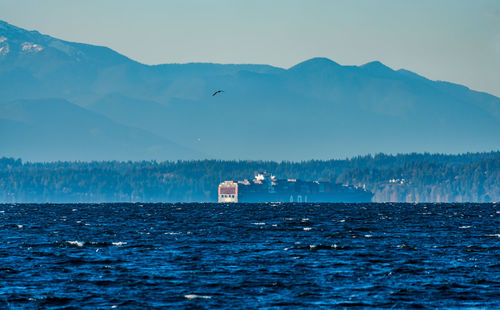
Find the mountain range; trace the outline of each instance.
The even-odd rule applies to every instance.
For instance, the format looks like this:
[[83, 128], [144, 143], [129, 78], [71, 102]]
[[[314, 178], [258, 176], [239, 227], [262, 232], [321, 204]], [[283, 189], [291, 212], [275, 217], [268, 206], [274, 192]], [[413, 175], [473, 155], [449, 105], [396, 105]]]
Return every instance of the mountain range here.
[[[206, 63], [147, 65], [136, 62], [108, 48], [64, 41], [0, 21], [0, 156], [11, 156], [36, 161], [67, 160], [99, 160], [108, 159], [131, 160], [147, 159], [168, 160], [206, 158], [235, 159], [295, 160], [336, 158], [378, 152], [393, 153], [426, 152], [457, 153], [500, 149], [500, 98], [451, 83], [431, 80], [404, 69], [394, 70], [377, 61], [358, 66], [344, 66], [326, 58], [312, 58], [287, 69], [264, 65], [238, 64], [230, 65]], [[225, 92], [211, 96], [217, 89]]]

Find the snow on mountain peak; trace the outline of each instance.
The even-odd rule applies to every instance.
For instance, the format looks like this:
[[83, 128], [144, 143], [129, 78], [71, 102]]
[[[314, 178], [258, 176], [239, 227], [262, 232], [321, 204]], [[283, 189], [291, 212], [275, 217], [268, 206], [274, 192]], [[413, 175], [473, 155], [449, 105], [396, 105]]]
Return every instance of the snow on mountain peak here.
[[22, 51], [26, 52], [30, 52], [35, 53], [42, 51], [44, 49], [41, 45], [29, 42], [25, 42], [21, 44]]
[[7, 45], [0, 47], [0, 55], [5, 56], [9, 51], [9, 46]]
[[4, 56], [9, 53], [9, 44], [5, 41], [7, 41], [7, 38], [3, 36], [0, 36], [0, 56]]

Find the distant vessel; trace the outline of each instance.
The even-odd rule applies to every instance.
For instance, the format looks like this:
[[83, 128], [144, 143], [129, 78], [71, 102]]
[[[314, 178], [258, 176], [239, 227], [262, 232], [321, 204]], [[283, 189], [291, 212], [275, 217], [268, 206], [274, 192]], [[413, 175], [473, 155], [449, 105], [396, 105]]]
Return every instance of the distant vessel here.
[[304, 181], [296, 179], [277, 179], [272, 175], [265, 173], [258, 173], [253, 180], [233, 181], [225, 181], [219, 184], [218, 191], [218, 203], [229, 203], [248, 202], [250, 203], [273, 202], [371, 202], [373, 194], [364, 188], [344, 185], [327, 181]]

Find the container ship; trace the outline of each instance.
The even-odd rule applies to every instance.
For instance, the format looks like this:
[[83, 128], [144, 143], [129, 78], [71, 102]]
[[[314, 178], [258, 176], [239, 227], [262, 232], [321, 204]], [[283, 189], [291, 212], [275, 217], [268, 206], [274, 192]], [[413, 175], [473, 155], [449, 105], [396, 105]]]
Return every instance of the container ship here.
[[327, 181], [304, 181], [296, 179], [277, 179], [272, 175], [265, 173], [258, 173], [253, 180], [233, 181], [225, 181], [219, 184], [218, 191], [218, 203], [254, 203], [277, 202], [345, 202], [371, 202], [374, 194], [362, 187], [344, 185]]

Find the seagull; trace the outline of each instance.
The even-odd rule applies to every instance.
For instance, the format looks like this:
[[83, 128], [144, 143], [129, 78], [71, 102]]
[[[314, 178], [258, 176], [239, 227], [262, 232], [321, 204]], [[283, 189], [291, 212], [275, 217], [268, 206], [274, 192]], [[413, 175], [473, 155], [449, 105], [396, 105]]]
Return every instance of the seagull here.
[[219, 90], [215, 91], [212, 95], [213, 96], [217, 95], [218, 93], [222, 93], [225, 91], [221, 90]]

